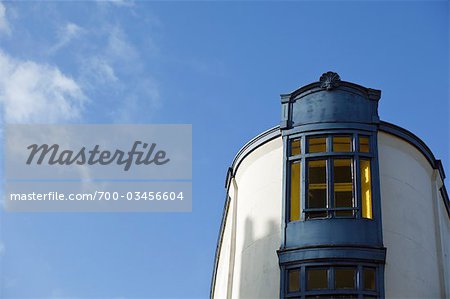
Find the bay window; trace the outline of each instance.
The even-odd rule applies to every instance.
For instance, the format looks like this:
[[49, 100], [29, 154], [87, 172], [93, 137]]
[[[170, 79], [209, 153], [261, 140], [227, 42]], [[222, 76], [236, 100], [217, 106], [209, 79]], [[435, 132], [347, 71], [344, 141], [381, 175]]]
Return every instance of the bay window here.
[[307, 220], [329, 218], [358, 218], [373, 219], [371, 169], [371, 163], [373, 159], [373, 151], [371, 147], [371, 136], [354, 132], [348, 133], [343, 133], [320, 135], [301, 135], [289, 139], [288, 162], [288, 187], [287, 194], [289, 211], [288, 215], [289, 221]]
[[332, 263], [320, 264], [302, 264], [289, 266], [285, 271], [285, 277], [284, 298], [377, 298], [379, 294], [379, 278], [378, 274], [379, 270], [377, 266], [373, 264]]

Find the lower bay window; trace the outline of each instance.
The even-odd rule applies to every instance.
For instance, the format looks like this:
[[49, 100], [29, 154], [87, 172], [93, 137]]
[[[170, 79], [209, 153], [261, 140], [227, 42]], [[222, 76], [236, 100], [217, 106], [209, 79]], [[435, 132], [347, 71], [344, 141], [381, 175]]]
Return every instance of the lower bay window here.
[[284, 298], [377, 298], [379, 295], [377, 273], [378, 269], [375, 265], [367, 264], [336, 264], [332, 265], [326, 264], [313, 264], [309, 265], [291, 266], [285, 270], [284, 289]]

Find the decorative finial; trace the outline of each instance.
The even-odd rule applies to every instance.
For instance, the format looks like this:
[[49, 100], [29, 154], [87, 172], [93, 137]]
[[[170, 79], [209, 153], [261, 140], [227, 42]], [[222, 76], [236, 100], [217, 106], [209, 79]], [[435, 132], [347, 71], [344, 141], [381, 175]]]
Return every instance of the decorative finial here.
[[340, 82], [340, 77], [337, 73], [329, 71], [330, 72], [323, 73], [320, 79], [321, 84], [320, 87], [323, 88], [327, 90], [331, 90], [339, 86]]

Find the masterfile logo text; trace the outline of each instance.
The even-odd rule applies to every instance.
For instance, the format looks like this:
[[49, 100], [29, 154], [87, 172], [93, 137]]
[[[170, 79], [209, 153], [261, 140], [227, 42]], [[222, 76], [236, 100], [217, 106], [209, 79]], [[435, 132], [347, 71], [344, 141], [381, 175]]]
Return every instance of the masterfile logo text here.
[[[83, 147], [77, 151], [67, 149], [60, 151], [60, 146], [57, 144], [50, 145], [46, 144], [39, 145], [35, 144], [30, 145], [26, 148], [30, 150], [30, 154], [26, 162], [28, 165], [34, 162], [39, 165], [45, 161], [50, 165], [69, 165], [73, 164], [82, 165], [95, 165], [93, 164], [107, 165], [115, 162], [119, 165], [124, 165], [124, 171], [128, 171], [133, 163], [137, 165], [148, 165], [152, 164], [157, 165], [163, 165], [171, 161], [166, 156], [166, 151], [162, 150], [155, 150], [158, 144], [154, 143], [150, 144], [140, 141], [135, 141], [130, 151], [127, 152], [117, 149], [113, 151], [105, 150], [100, 150], [100, 145], [95, 145], [93, 149], [89, 150]], [[143, 150], [138, 150], [140, 146]], [[36, 155], [39, 156], [35, 159]]]

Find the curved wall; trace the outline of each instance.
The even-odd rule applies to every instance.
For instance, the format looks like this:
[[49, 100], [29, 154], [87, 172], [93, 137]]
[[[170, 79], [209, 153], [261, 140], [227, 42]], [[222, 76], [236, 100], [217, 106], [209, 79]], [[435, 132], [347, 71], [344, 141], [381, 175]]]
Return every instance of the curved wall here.
[[276, 138], [258, 147], [243, 159], [230, 183], [228, 193], [230, 197], [230, 201], [226, 216], [223, 238], [221, 245], [214, 292], [214, 298], [278, 298], [280, 287], [280, 272], [277, 254], [281, 241], [282, 187], [282, 138]]
[[449, 242], [448, 233], [445, 240], [441, 240], [440, 229], [437, 220], [443, 215], [438, 215], [443, 209], [438, 207], [442, 199], [438, 197], [435, 188], [437, 173], [420, 151], [406, 141], [387, 133], [378, 132], [378, 141], [383, 237], [384, 245], [387, 249], [385, 269], [385, 298], [445, 298], [445, 287], [443, 271], [449, 267], [449, 260], [442, 255], [442, 245]]

